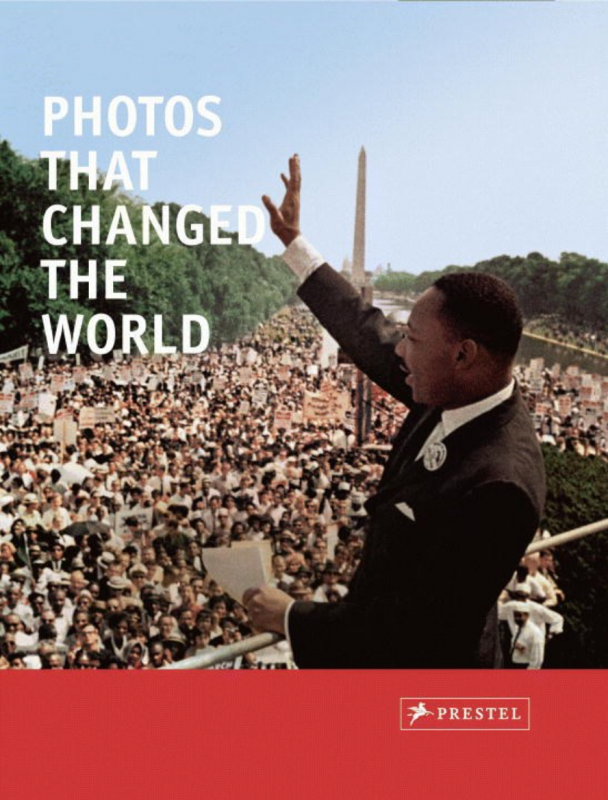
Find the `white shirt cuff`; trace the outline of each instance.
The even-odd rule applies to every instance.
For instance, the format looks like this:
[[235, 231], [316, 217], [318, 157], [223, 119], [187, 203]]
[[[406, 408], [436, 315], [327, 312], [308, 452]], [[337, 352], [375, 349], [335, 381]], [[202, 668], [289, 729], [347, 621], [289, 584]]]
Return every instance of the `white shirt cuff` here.
[[302, 283], [320, 266], [326, 261], [307, 240], [300, 234], [293, 240], [287, 248], [282, 257], [295, 275], [299, 278]]
[[285, 636], [291, 650], [293, 651], [291, 647], [291, 642], [289, 633], [288, 620], [289, 614], [291, 609], [295, 602], [293, 598], [286, 609], [284, 617], [284, 626]]

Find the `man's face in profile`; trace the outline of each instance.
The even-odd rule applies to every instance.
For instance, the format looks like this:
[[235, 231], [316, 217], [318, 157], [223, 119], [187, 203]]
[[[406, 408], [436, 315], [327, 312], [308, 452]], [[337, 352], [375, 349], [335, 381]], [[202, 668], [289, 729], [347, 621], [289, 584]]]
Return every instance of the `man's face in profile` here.
[[441, 291], [430, 287], [416, 302], [410, 314], [403, 339], [399, 341], [395, 348], [396, 353], [409, 373], [405, 379], [406, 384], [411, 388], [414, 401], [426, 405], [442, 407], [449, 403], [455, 372], [455, 366], [458, 349], [458, 342], [450, 333], [441, 316], [441, 312], [443, 301]]

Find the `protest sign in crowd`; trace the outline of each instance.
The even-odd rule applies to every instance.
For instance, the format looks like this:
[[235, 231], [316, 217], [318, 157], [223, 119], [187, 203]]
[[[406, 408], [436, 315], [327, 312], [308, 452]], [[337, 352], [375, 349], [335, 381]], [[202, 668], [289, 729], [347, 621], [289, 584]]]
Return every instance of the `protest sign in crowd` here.
[[516, 367], [515, 374], [526, 397], [540, 441], [555, 445], [564, 450], [572, 450], [582, 455], [596, 455], [606, 459], [608, 455], [608, 377], [586, 373], [576, 366], [562, 367], [556, 363], [550, 368], [546, 367], [543, 358], [534, 358], [526, 366], [520, 365]]

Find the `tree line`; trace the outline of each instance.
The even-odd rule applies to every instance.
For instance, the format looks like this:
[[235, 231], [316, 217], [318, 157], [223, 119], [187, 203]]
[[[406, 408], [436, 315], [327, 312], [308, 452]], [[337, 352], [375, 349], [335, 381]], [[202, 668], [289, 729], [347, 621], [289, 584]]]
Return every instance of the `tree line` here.
[[[121, 237], [111, 245], [103, 241], [118, 204], [127, 206], [131, 218], [136, 218], [141, 201], [115, 188], [108, 191], [89, 189], [86, 179], [81, 180], [78, 190], [70, 191], [68, 161], [59, 163], [57, 191], [49, 191], [46, 162], [24, 158], [16, 152], [6, 140], [0, 140], [0, 334], [3, 351], [26, 344], [39, 347], [43, 342], [41, 315], [48, 313], [54, 321], [62, 313], [70, 315], [83, 314], [86, 322], [93, 314], [106, 313], [118, 324], [122, 313], [137, 314], [150, 319], [156, 314], [163, 315], [165, 343], [180, 345], [183, 314], [203, 314], [210, 324], [212, 345], [234, 340], [248, 333], [286, 304], [295, 300], [295, 279], [279, 258], [268, 258], [251, 246], [238, 244], [235, 235], [222, 231], [222, 235], [231, 236], [231, 244], [209, 245], [209, 218], [190, 212], [189, 221], [203, 223], [205, 240], [199, 245], [184, 245], [175, 234], [175, 219], [180, 209], [178, 204], [170, 203], [171, 243], [164, 245], [155, 237], [145, 246], [135, 226], [136, 244], [129, 244]], [[47, 270], [40, 267], [41, 259], [78, 259], [84, 270], [88, 259], [96, 259], [100, 268], [106, 259], [126, 259], [125, 282], [117, 287], [128, 295], [126, 300], [108, 300], [105, 296], [103, 269], [99, 270], [97, 299], [70, 300], [68, 280], [60, 280], [57, 300], [49, 300]], [[100, 206], [102, 244], [93, 245], [84, 240], [79, 246], [71, 243], [71, 210], [75, 204], [81, 206], [84, 220], [93, 206]], [[66, 206], [68, 210], [64, 217], [57, 217], [53, 227], [56, 236], [66, 235], [68, 242], [59, 248], [46, 242], [42, 229], [43, 212], [54, 203]], [[160, 213], [161, 202], [152, 207]]]
[[422, 272], [418, 275], [402, 272], [389, 271], [376, 279], [374, 286], [379, 291], [407, 295], [414, 295], [426, 290], [443, 274], [471, 269], [495, 274], [510, 284], [518, 296], [524, 315], [528, 318], [551, 315], [600, 331], [608, 327], [608, 264], [574, 253], [563, 252], [558, 261], [554, 261], [534, 251], [525, 257], [503, 255], [468, 266], [450, 265], [443, 270]]

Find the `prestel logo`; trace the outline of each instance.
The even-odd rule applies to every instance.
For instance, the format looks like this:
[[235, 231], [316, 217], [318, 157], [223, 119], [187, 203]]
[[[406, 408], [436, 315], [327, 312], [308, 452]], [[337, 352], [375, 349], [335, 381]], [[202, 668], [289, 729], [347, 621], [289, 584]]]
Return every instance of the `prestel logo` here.
[[525, 731], [530, 730], [530, 698], [459, 698], [443, 697], [437, 698], [425, 697], [409, 698], [401, 697], [400, 702], [400, 727], [402, 731], [417, 730], [514, 730]]

